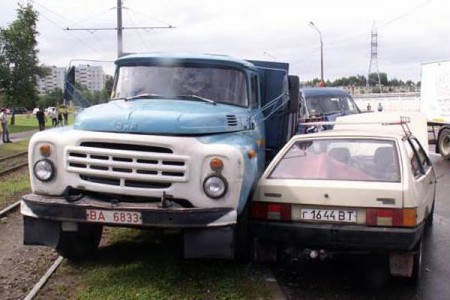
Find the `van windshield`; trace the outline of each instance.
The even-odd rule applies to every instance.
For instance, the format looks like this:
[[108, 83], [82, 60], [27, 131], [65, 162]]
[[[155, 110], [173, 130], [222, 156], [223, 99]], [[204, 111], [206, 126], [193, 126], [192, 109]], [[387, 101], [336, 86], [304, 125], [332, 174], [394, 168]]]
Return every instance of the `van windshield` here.
[[307, 108], [310, 116], [318, 116], [331, 114], [336, 113], [359, 113], [358, 109], [354, 102], [352, 98], [342, 95], [343, 96], [329, 95], [322, 95], [320, 96], [310, 96], [305, 99]]
[[199, 67], [145, 66], [121, 66], [118, 71], [116, 84], [111, 98], [130, 98], [142, 95], [158, 95], [157, 99], [167, 98], [172, 99], [191, 100], [195, 97], [238, 106], [248, 106], [247, 87], [246, 77], [244, 72], [235, 69]]

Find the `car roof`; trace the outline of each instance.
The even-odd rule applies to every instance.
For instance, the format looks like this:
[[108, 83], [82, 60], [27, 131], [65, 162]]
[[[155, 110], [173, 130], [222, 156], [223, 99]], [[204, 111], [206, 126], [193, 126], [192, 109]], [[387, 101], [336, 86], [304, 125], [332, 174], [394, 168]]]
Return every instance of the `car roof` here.
[[356, 128], [352, 130], [344, 129], [340, 129], [326, 130], [314, 133], [306, 134], [300, 134], [293, 136], [292, 140], [314, 139], [321, 138], [353, 138], [357, 139], [360, 138], [383, 139], [399, 139], [399, 140], [403, 139], [404, 135], [392, 132], [386, 131], [373, 130], [361, 129]]
[[414, 112], [383, 112], [381, 113], [368, 113], [337, 117], [333, 130], [328, 130], [313, 134], [303, 135], [305, 137], [311, 135], [311, 138], [316, 136], [321, 137], [361, 137], [386, 138], [402, 139], [406, 136], [413, 136], [417, 138], [428, 155], [428, 136], [426, 118], [423, 114]]
[[321, 87], [319, 88], [302, 88], [301, 91], [305, 97], [322, 96], [326, 95], [345, 96], [349, 96], [348, 92], [342, 89], [329, 87]]

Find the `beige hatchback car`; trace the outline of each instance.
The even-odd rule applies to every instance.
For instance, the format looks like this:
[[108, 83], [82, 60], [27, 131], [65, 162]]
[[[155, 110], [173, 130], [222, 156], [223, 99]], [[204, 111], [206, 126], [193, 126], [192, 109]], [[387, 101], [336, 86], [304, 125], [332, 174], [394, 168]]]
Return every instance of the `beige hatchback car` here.
[[416, 283], [420, 276], [422, 260], [422, 242], [426, 226], [431, 224], [434, 210], [436, 183], [435, 175], [430, 159], [417, 139], [406, 128], [395, 133], [379, 130], [372, 131], [362, 130], [332, 130], [311, 134], [294, 136], [277, 155], [268, 167], [260, 180], [250, 207], [250, 230], [254, 238], [255, 254], [276, 257], [275, 252], [285, 248], [309, 249], [308, 255], [313, 258], [335, 252], [352, 252], [383, 253], [389, 256], [390, 275], [409, 277]]

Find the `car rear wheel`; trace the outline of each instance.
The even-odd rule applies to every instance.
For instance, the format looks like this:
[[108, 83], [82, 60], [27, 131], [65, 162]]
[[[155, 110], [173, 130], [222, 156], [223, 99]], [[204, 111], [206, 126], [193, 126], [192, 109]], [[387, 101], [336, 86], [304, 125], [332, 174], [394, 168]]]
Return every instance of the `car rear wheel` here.
[[102, 231], [103, 227], [101, 225], [85, 224], [78, 224], [78, 231], [71, 232], [67, 232], [61, 231], [59, 240], [57, 245], [56, 250], [61, 256], [70, 260], [81, 260], [95, 253], [96, 251], [102, 235]]
[[429, 213], [427, 217], [426, 224], [425, 222], [426, 229], [430, 229], [433, 223], [434, 217], [434, 210], [435, 206], [435, 202], [434, 200], [431, 208], [431, 211]]
[[410, 283], [415, 286], [417, 286], [420, 282], [421, 275], [422, 269], [422, 259], [423, 245], [422, 241], [423, 240], [419, 241], [415, 248], [415, 252], [413, 256], [413, 268], [412, 275], [410, 279]]

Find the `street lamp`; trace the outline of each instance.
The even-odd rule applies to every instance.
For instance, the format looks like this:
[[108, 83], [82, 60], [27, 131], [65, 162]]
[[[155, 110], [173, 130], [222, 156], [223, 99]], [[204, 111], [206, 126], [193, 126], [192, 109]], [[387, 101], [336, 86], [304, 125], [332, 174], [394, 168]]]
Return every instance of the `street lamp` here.
[[309, 25], [315, 29], [319, 34], [320, 40], [320, 44], [321, 50], [320, 48], [321, 62], [321, 81], [323, 85], [324, 83], [323, 66], [323, 44], [321, 31], [318, 29], [312, 21], [310, 21]]

